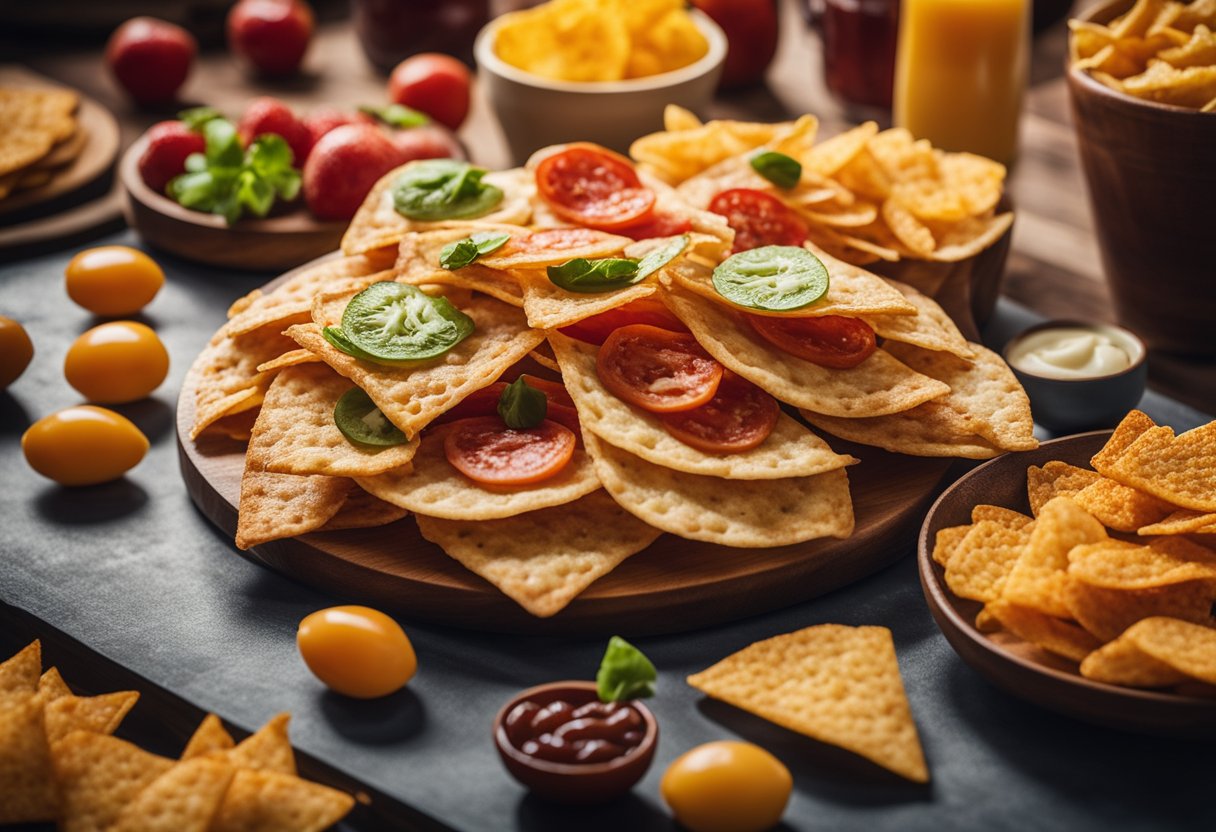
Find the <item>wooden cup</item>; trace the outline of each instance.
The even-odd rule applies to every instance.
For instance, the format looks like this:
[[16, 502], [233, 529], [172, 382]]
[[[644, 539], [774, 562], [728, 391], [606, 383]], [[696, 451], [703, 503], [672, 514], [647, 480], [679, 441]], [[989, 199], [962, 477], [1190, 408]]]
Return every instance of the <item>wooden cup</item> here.
[[[1140, 335], [1153, 350], [1198, 356], [1216, 356], [1216, 166], [1212, 161], [1216, 142], [1216, 114], [1140, 100], [1108, 88], [1084, 72], [1070, 67], [1067, 73], [1075, 127], [1104, 269], [1120, 323]], [[1105, 23], [1132, 7], [1132, 0], [1113, 0], [1088, 11], [1080, 19]]]

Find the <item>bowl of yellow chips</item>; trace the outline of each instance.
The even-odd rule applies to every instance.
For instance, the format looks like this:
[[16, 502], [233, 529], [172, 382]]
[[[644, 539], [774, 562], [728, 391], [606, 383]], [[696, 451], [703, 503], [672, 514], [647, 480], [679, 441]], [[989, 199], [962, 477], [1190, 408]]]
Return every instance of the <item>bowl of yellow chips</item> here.
[[695, 111], [701, 109], [712, 99], [728, 46], [723, 31], [702, 12], [687, 9], [680, 0], [552, 0], [541, 5], [494, 19], [479, 33], [474, 50], [482, 85], [504, 131], [511, 153], [520, 163], [540, 147], [576, 140], [591, 141], [625, 152], [636, 137], [662, 128], [664, 107], [671, 102]]

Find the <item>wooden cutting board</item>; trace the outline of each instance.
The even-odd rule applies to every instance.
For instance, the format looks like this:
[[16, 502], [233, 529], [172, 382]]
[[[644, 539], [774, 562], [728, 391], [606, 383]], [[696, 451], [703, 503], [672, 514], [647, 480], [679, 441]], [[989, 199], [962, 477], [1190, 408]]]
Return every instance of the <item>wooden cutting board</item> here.
[[[488, 631], [601, 635], [666, 633], [693, 629], [778, 608], [826, 593], [881, 569], [909, 551], [928, 504], [951, 467], [953, 460], [902, 456], [829, 438], [835, 451], [856, 455], [862, 462], [848, 469], [856, 520], [855, 532], [848, 540], [824, 539], [780, 548], [736, 549], [665, 535], [594, 584], [556, 616], [545, 620], [532, 617], [499, 591], [422, 538], [410, 516], [386, 527], [311, 534], [267, 543], [242, 554], [287, 576], [334, 594], [336, 600], [365, 602], [419, 620]], [[240, 481], [244, 466], [245, 443], [205, 435], [196, 442], [188, 438], [195, 411], [194, 373], [189, 373], [178, 402], [177, 426], [181, 468], [188, 492], [202, 513], [231, 538], [235, 534]], [[730, 481], [723, 480], [722, 499], [730, 500]], [[263, 287], [270, 291], [295, 271]]]

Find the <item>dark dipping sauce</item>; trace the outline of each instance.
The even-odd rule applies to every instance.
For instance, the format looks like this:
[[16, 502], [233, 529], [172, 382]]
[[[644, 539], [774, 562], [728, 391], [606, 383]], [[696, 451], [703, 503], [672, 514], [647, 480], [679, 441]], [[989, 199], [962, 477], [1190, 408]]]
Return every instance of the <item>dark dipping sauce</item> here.
[[520, 703], [507, 714], [503, 724], [508, 741], [523, 753], [538, 760], [564, 764], [601, 763], [625, 756], [636, 750], [644, 738], [646, 727], [641, 715], [629, 703], [592, 701], [577, 707], [566, 700], [559, 699], [543, 705], [530, 701]]

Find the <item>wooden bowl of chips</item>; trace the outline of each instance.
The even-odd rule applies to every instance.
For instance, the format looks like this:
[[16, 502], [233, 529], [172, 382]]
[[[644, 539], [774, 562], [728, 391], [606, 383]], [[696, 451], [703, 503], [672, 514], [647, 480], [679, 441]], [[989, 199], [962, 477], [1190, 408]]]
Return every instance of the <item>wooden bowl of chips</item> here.
[[317, 220], [299, 203], [288, 206], [287, 212], [262, 219], [244, 217], [230, 227], [223, 217], [186, 208], [147, 186], [138, 172], [138, 161], [147, 146], [147, 136], [142, 136], [126, 151], [120, 164], [119, 174], [126, 194], [124, 209], [129, 223], [149, 245], [196, 262], [249, 271], [265, 271], [289, 269], [333, 251], [339, 244], [348, 223]]
[[972, 522], [972, 510], [983, 503], [1028, 514], [1027, 467], [1058, 460], [1084, 469], [1111, 436], [1111, 431], [1097, 431], [1045, 442], [1035, 451], [1004, 455], [974, 469], [945, 491], [930, 509], [920, 533], [918, 557], [922, 587], [932, 615], [957, 654], [992, 683], [1012, 695], [1048, 709], [1090, 723], [1140, 733], [1189, 738], [1216, 737], [1216, 697], [1117, 686], [1082, 677], [1077, 665], [1004, 631], [982, 633], [975, 622], [984, 604], [956, 596], [945, 583], [944, 570], [932, 557], [938, 531]]

